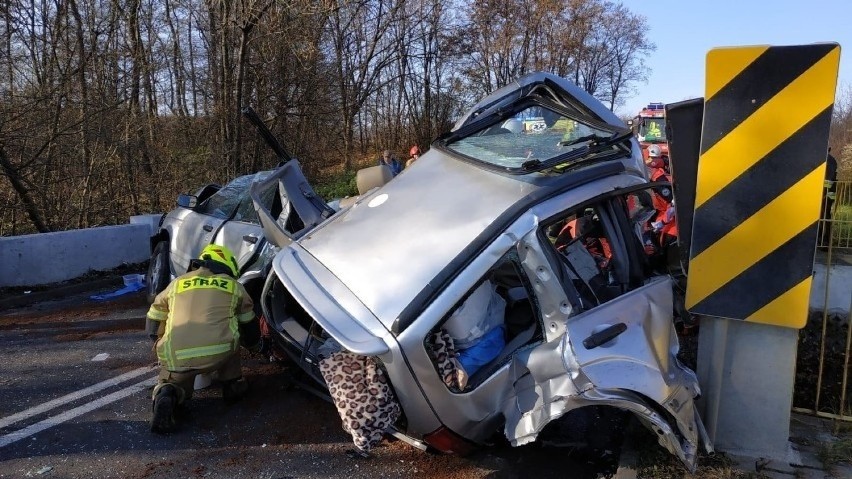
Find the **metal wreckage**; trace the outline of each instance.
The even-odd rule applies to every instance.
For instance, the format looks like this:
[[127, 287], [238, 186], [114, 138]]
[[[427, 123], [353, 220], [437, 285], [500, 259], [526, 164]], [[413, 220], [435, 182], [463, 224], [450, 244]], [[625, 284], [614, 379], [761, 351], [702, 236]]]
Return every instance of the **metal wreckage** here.
[[[694, 471], [700, 446], [713, 451], [693, 401], [700, 393], [695, 374], [677, 360], [679, 345], [673, 322], [678, 286], [667, 265], [671, 246], [657, 240], [653, 197], [669, 185], [649, 182], [639, 145], [619, 118], [586, 92], [556, 76], [535, 72], [491, 94], [473, 107], [412, 166], [393, 179], [380, 165], [358, 172], [360, 197], [343, 199], [334, 209], [318, 198], [293, 159], [250, 187], [266, 238], [275, 250], [259, 302], [276, 343], [321, 386], [328, 389], [360, 453], [365, 453], [388, 432], [424, 449], [463, 453], [502, 434], [514, 446], [532, 442], [550, 422], [569, 421], [583, 411], [631, 413], [657, 436], [659, 443]], [[289, 160], [259, 120], [255, 121], [285, 161]]]

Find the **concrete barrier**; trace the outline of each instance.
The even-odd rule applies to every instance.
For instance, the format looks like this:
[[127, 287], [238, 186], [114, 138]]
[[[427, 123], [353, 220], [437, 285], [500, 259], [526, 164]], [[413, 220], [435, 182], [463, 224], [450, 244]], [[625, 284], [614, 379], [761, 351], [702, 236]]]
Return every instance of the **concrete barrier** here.
[[157, 225], [160, 215], [141, 215], [131, 218], [131, 224], [10, 237], [0, 237], [0, 287], [19, 286], [34, 286], [64, 281], [82, 276], [91, 271], [106, 271], [125, 264], [140, 263], [150, 258], [150, 237]]

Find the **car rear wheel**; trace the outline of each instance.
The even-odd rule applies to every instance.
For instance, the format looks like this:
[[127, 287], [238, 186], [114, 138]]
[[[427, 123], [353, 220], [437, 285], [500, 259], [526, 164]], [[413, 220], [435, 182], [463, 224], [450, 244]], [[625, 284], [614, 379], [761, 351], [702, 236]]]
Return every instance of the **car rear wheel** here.
[[170, 281], [169, 258], [169, 249], [167, 241], [161, 241], [155, 245], [150, 261], [146, 277], [146, 288], [147, 300], [152, 304], [157, 294], [164, 290]]

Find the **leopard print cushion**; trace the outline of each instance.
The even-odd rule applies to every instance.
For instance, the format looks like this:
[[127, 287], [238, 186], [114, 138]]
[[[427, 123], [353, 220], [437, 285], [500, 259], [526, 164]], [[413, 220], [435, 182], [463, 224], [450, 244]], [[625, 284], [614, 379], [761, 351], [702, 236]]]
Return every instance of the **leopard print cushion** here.
[[445, 330], [441, 329], [431, 335], [427, 343], [427, 351], [435, 366], [444, 384], [453, 391], [459, 392], [465, 389], [468, 381], [468, 375], [458, 360], [452, 337]]
[[343, 429], [351, 435], [355, 445], [360, 451], [367, 452], [381, 442], [385, 432], [394, 424], [400, 415], [400, 407], [383, 371], [378, 366], [373, 358], [354, 354], [347, 351], [341, 351], [332, 354], [319, 362], [320, 371], [328, 387], [332, 398], [342, 420]]

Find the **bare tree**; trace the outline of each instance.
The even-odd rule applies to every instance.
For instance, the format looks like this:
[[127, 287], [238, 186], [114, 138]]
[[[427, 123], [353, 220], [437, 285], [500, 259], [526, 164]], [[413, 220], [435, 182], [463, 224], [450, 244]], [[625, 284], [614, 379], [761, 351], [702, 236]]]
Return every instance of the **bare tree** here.
[[[646, 21], [615, 0], [126, 0], [6, 0], [0, 7], [0, 179], [0, 233], [50, 230], [125, 221], [126, 215], [169, 208], [174, 194], [208, 181], [225, 182], [235, 175], [274, 165], [275, 159], [251, 131], [244, 131], [239, 109], [251, 103], [290, 151], [300, 157], [309, 175], [338, 173], [370, 162], [375, 149], [388, 147], [400, 151], [414, 143], [423, 146], [449, 128], [464, 106], [529, 71], [545, 70], [572, 80], [615, 108], [646, 74], [644, 60], [654, 48], [645, 35]], [[839, 101], [834, 123], [845, 122], [843, 103]], [[832, 145], [848, 144], [848, 138], [833, 132]]]
[[346, 169], [350, 169], [354, 149], [355, 123], [361, 109], [369, 97], [386, 85], [390, 80], [381, 76], [383, 70], [393, 63], [398, 53], [393, 42], [388, 37], [392, 26], [398, 23], [403, 4], [402, 0], [360, 0], [353, 2], [338, 2], [329, 19], [329, 33], [333, 59], [337, 69], [336, 76], [343, 128], [344, 164]]

